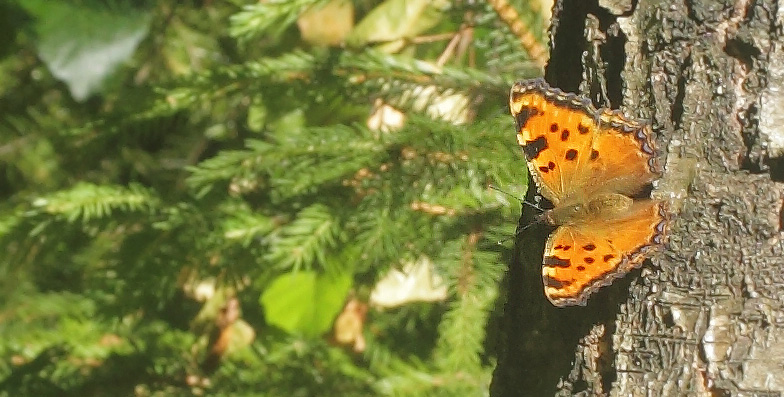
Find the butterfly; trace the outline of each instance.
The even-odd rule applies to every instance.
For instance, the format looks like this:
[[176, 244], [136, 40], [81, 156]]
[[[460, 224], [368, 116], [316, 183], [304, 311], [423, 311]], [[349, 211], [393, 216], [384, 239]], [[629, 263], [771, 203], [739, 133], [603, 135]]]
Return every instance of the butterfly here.
[[550, 87], [542, 78], [517, 82], [510, 91], [510, 109], [516, 123], [518, 141], [526, 158], [530, 173], [542, 196], [555, 206], [540, 215], [541, 221], [558, 227], [549, 237], [545, 247], [542, 271], [545, 296], [556, 306], [585, 305], [590, 294], [639, 266], [645, 257], [664, 243], [668, 224], [668, 207], [665, 201], [639, 197], [662, 173], [650, 125], [627, 117], [617, 111], [594, 108], [588, 99]]

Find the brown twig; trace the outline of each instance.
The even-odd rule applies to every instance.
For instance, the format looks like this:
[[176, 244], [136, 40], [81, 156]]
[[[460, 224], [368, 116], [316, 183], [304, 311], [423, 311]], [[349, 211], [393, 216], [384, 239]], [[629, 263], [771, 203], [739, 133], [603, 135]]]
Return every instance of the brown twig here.
[[502, 21], [509, 27], [512, 32], [520, 41], [523, 48], [529, 55], [540, 67], [544, 67], [547, 61], [547, 53], [546, 49], [536, 38], [526, 24], [521, 20], [517, 11], [509, 4], [507, 0], [488, 0], [488, 2], [499, 16]]

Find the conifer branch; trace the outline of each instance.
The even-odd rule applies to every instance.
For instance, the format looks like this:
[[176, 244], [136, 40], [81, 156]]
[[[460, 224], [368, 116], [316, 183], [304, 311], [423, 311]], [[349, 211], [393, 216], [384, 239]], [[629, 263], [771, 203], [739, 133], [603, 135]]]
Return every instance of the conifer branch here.
[[281, 269], [308, 269], [317, 265], [328, 266], [326, 256], [333, 248], [340, 238], [338, 221], [326, 206], [318, 204], [314, 204], [300, 211], [292, 222], [282, 227], [277, 237], [270, 245], [271, 250], [267, 259]]
[[229, 32], [232, 36], [246, 41], [252, 38], [267, 35], [277, 38], [291, 25], [302, 12], [315, 5], [326, 3], [326, 0], [271, 0], [245, 6], [242, 11], [232, 15]]
[[40, 197], [33, 202], [34, 207], [38, 208], [41, 212], [56, 216], [61, 216], [70, 222], [74, 222], [78, 220], [87, 221], [109, 217], [115, 211], [148, 211], [154, 209], [158, 206], [158, 199], [147, 189], [137, 184], [131, 184], [127, 187], [118, 186], [98, 185], [82, 182], [70, 189], [57, 192], [47, 196]]
[[238, 210], [229, 216], [224, 223], [224, 237], [228, 240], [234, 240], [238, 241], [244, 246], [249, 246], [253, 240], [258, 237], [262, 237], [273, 231], [277, 225], [275, 223], [273, 219], [260, 214], [242, 210]]

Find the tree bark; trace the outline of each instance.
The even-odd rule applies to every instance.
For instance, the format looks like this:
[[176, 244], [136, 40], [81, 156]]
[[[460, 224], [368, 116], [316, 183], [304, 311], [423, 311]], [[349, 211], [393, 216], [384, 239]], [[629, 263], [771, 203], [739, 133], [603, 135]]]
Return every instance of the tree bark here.
[[[543, 295], [540, 269], [544, 242], [551, 229], [536, 224], [517, 237], [516, 255], [507, 275], [507, 291], [497, 365], [491, 388], [493, 396], [542, 395], [616, 395], [620, 396], [721, 395], [780, 395], [784, 390], [784, 248], [781, 228], [784, 170], [784, 5], [774, 0], [686, 0], [678, 2], [643, 0], [557, 0], [550, 32], [551, 58], [544, 76], [553, 87], [585, 94], [599, 107], [623, 108], [625, 114], [651, 120], [666, 166], [656, 194], [670, 198], [676, 206], [666, 251], [622, 279], [592, 295], [585, 307], [554, 308]], [[520, 225], [532, 223], [535, 213], [524, 208]], [[535, 198], [532, 185], [528, 199]]]

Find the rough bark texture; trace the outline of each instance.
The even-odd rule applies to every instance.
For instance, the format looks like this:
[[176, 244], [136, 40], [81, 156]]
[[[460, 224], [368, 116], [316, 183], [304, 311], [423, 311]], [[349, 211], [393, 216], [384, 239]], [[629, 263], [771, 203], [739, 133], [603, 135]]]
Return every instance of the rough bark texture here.
[[[666, 162], [666, 172], [655, 193], [673, 200], [677, 208], [666, 251], [635, 272], [594, 294], [586, 307], [555, 308], [543, 297], [540, 272], [542, 249], [549, 230], [538, 224], [518, 236], [516, 257], [507, 275], [508, 291], [498, 364], [490, 391], [493, 396], [542, 395], [567, 395], [668, 396], [672, 395], [741, 396], [781, 395], [784, 390], [784, 237], [781, 232], [784, 170], [784, 5], [774, 0], [685, 0], [681, 1], [625, 0], [557, 0], [551, 32], [551, 59], [546, 71], [547, 81], [563, 90], [587, 94], [596, 105], [624, 109], [626, 114], [651, 120]], [[520, 224], [529, 224], [535, 214], [525, 209]]]

